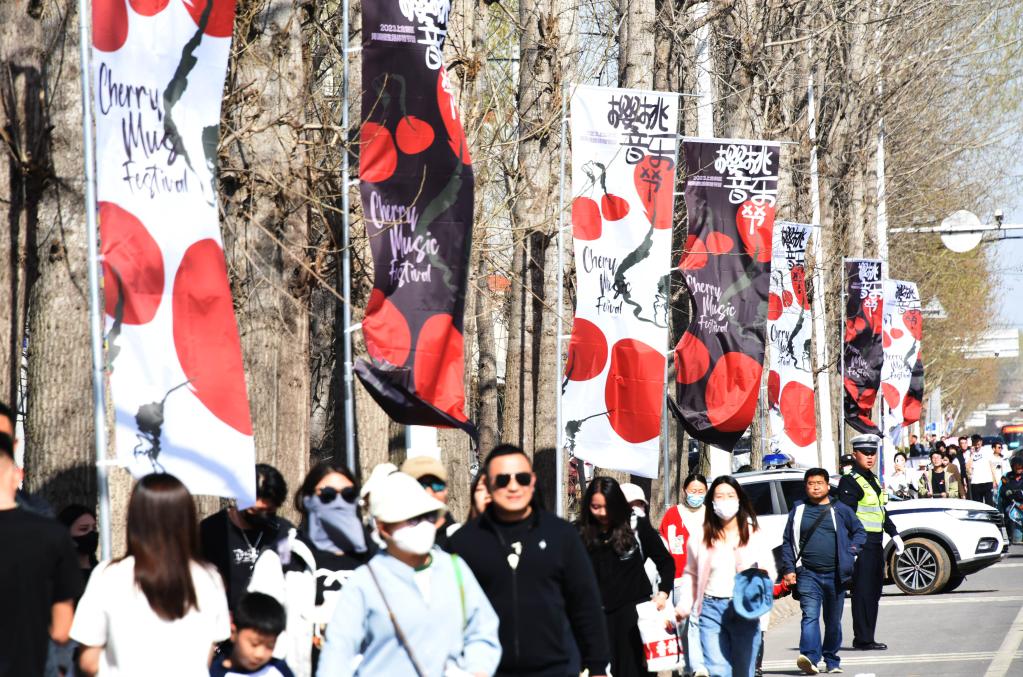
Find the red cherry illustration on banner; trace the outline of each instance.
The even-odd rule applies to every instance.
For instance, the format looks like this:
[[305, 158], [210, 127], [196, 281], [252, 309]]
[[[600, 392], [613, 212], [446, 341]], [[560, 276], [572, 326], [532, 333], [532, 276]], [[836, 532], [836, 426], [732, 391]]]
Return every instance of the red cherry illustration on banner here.
[[203, 13], [209, 1], [213, 3], [206, 26], [203, 32], [207, 35], [213, 37], [231, 37], [233, 30], [236, 4], [236, 0], [182, 0], [183, 4], [197, 26], [201, 23]]
[[92, 36], [94, 48], [104, 52], [112, 52], [118, 50], [125, 44], [128, 34], [128, 23], [127, 8], [124, 0], [92, 0]]
[[132, 9], [139, 15], [149, 17], [154, 16], [164, 10], [168, 5], [170, 0], [129, 0]]
[[806, 288], [805, 279], [805, 270], [803, 266], [796, 266], [791, 269], [790, 274], [793, 287], [793, 292], [800, 306], [805, 310], [810, 309]]
[[897, 408], [900, 399], [898, 389], [894, 386], [888, 383], [882, 383], [882, 393], [885, 401], [891, 410]]
[[435, 136], [434, 132], [429, 123], [414, 116], [409, 116], [402, 117], [396, 128], [395, 137], [398, 147], [403, 153], [411, 155], [420, 153], [425, 150], [433, 143]]
[[774, 370], [770, 370], [768, 376], [768, 399], [769, 407], [773, 408], [779, 404], [779, 398], [781, 386], [780, 381], [780, 374]]
[[862, 413], [858, 415], [859, 420], [865, 425], [872, 428], [875, 426], [874, 422], [870, 419], [870, 417]]
[[601, 210], [605, 219], [609, 221], [616, 221], [625, 217], [629, 212], [629, 207], [628, 203], [624, 198], [608, 193], [601, 197]]
[[441, 313], [429, 317], [421, 328], [417, 339], [413, 373], [417, 394], [438, 409], [460, 421], [467, 420], [464, 410], [463, 360], [464, 352], [462, 334], [455, 328], [451, 314]]
[[209, 411], [226, 424], [245, 435], [252, 435], [252, 428], [239, 338], [223, 250], [214, 239], [203, 239], [190, 246], [184, 254], [175, 277], [173, 293], [173, 339], [178, 358], [185, 375], [189, 380], [189, 388]]
[[676, 379], [679, 383], [690, 384], [697, 382], [706, 374], [710, 364], [710, 357], [708, 349], [702, 341], [693, 334], [686, 331], [674, 350], [674, 357], [676, 372]]
[[864, 410], [870, 410], [872, 407], [876, 398], [877, 390], [872, 388], [866, 388], [861, 391], [856, 401], [859, 407]]
[[362, 330], [366, 343], [366, 350], [372, 358], [396, 366], [403, 366], [407, 360], [411, 345], [411, 333], [407, 321], [400, 311], [386, 296], [381, 289], [372, 289], [362, 324]]
[[922, 339], [922, 314], [920, 310], [913, 309], [915, 310], [907, 310], [903, 315], [903, 321], [907, 328], [916, 340], [919, 341]]
[[794, 298], [793, 294], [788, 290], [784, 290], [782, 296], [782, 304], [785, 309], [793, 305]]
[[385, 181], [392, 176], [397, 166], [397, 153], [390, 131], [381, 125], [373, 122], [364, 122], [360, 134], [360, 179], [369, 183], [377, 183]]
[[728, 352], [721, 357], [713, 368], [707, 382], [705, 394], [708, 420], [714, 427], [723, 432], [737, 432], [745, 430], [751, 424], [755, 411], [759, 392], [762, 369], [761, 364], [744, 353]]
[[781, 297], [774, 293], [769, 293], [768, 300], [768, 319], [772, 321], [778, 320], [782, 314], [783, 306]]
[[712, 232], [706, 236], [706, 243], [707, 251], [712, 254], [719, 255], [730, 252], [734, 246], [734, 240], [726, 234], [718, 232]]
[[847, 376], [844, 380], [844, 387], [846, 392], [855, 400], [858, 395], [858, 387], [855, 382], [850, 379]]
[[608, 347], [606, 338], [600, 328], [592, 322], [582, 318], [576, 317], [573, 322], [571, 338], [568, 348], [565, 369], [565, 375], [572, 381], [586, 381], [600, 374], [603, 370], [608, 358]]
[[898, 339], [902, 337], [904, 333], [901, 329], [897, 328], [891, 328], [890, 334], [892, 339]]
[[849, 318], [846, 321], [846, 328], [844, 341], [848, 343], [855, 339], [857, 335], [865, 329], [867, 325], [863, 318], [859, 317]]
[[646, 216], [655, 229], [670, 229], [672, 225], [672, 216], [674, 181], [675, 177], [674, 164], [670, 159], [652, 155], [645, 155], [636, 165], [634, 171], [634, 183], [641, 201], [644, 206]]
[[903, 400], [903, 415], [904, 423], [908, 425], [920, 420], [922, 404], [920, 400], [908, 393]]
[[780, 409], [783, 419], [785, 432], [796, 445], [801, 447], [806, 446], [816, 441], [814, 392], [812, 388], [795, 381], [787, 383], [781, 394], [780, 403]]
[[703, 241], [694, 235], [689, 235], [686, 243], [685, 250], [679, 264], [679, 268], [683, 270], [696, 270], [705, 267], [708, 261], [708, 257], [707, 248]]
[[573, 226], [573, 237], [578, 240], [595, 240], [600, 238], [602, 231], [602, 224], [600, 211], [595, 201], [587, 197], [578, 197], [573, 200], [571, 214]]
[[610, 366], [605, 386], [605, 401], [611, 426], [619, 436], [627, 442], [638, 443], [655, 438], [660, 434], [665, 358], [663, 354], [643, 342], [633, 339], [621, 339], [612, 348]]
[[437, 83], [437, 98], [440, 116], [448, 134], [448, 143], [454, 154], [466, 165], [471, 165], [471, 159], [468, 147], [457, 106], [450, 92], [452, 88], [447, 72], [444, 68], [440, 68]]
[[105, 306], [105, 313], [113, 318], [119, 296], [123, 295], [124, 304], [122, 322], [128, 325], [138, 325], [147, 323], [153, 319], [162, 300], [165, 274], [161, 250], [157, 243], [139, 219], [116, 204], [109, 202], [98, 202], [103, 261]]
[[772, 253], [772, 237], [774, 221], [774, 207], [770, 205], [757, 206], [753, 201], [748, 200], [739, 206], [736, 213], [736, 222], [740, 237], [743, 241], [746, 252], [760, 263], [767, 263], [771, 261]]
[[882, 332], [882, 344], [884, 348], [890, 348], [892, 344], [892, 339], [889, 332]]

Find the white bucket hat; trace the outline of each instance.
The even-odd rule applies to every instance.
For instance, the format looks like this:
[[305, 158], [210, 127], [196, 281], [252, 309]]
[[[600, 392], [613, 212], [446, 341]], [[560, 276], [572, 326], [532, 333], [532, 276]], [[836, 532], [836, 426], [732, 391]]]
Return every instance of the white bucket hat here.
[[642, 488], [633, 483], [622, 483], [620, 487], [626, 499], [626, 503], [631, 503], [634, 501], [641, 501], [645, 504], [649, 504]]
[[430, 496], [417, 480], [399, 471], [382, 478], [372, 487], [371, 512], [374, 518], [385, 523], [398, 523], [420, 515], [445, 510], [444, 504]]

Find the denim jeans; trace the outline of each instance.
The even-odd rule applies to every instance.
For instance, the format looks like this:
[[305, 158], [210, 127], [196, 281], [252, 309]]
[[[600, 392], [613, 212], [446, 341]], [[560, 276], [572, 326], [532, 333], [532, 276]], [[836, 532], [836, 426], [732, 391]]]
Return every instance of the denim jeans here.
[[682, 640], [684, 655], [684, 665], [686, 673], [694, 673], [705, 668], [702, 650], [700, 645], [699, 620], [695, 614], [691, 614], [686, 620], [682, 632]]
[[746, 619], [736, 614], [730, 600], [704, 597], [699, 622], [699, 628], [705, 668], [712, 677], [753, 677], [756, 658], [761, 637], [759, 621]]
[[[797, 572], [797, 586], [802, 616], [799, 652], [816, 665], [823, 657], [829, 669], [839, 666], [840, 660], [838, 655], [842, 639], [842, 617], [845, 593], [837, 583], [837, 576], [835, 572], [821, 574], [801, 567]], [[825, 630], [822, 642], [820, 624], [822, 610]]]

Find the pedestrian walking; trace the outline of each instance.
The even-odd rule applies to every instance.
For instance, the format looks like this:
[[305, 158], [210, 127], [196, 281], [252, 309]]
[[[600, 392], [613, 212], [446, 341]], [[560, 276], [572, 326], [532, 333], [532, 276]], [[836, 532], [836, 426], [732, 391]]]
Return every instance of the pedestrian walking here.
[[964, 459], [963, 453], [967, 449], [966, 438], [960, 438], [961, 445], [951, 444], [946, 446], [946, 451], [949, 461], [949, 466], [954, 467], [954, 473], [958, 478], [960, 486], [960, 497], [966, 498], [968, 495], [970, 481], [969, 472], [969, 468]]
[[470, 492], [471, 502], [469, 511], [467, 521], [471, 521], [477, 518], [484, 512], [491, 501], [490, 495], [485, 482], [485, 477], [481, 472], [471, 481]]
[[[685, 572], [680, 590], [681, 599], [676, 608], [677, 617], [684, 618], [695, 612], [699, 617], [700, 641], [707, 674], [717, 677], [752, 677], [761, 640], [760, 620], [742, 611], [746, 605], [746, 590], [736, 586], [737, 574], [752, 569], [764, 571], [772, 583], [776, 577], [774, 558], [770, 545], [760, 529], [751, 503], [736, 480], [730, 476], [720, 476], [713, 481], [708, 494], [711, 501], [701, 538], [689, 540]], [[770, 600], [773, 586], [768, 583], [765, 597]]]
[[985, 503], [994, 507], [994, 480], [996, 471], [993, 462], [991, 449], [985, 446], [982, 436], [976, 434], [971, 437], [972, 446], [969, 451], [969, 464], [971, 476], [970, 493], [971, 500]]
[[1003, 478], [999, 491], [999, 504], [1006, 519], [1005, 524], [1012, 544], [1023, 544], [1023, 457], [1017, 455], [1010, 460], [1011, 472]]
[[917, 435], [911, 434], [909, 438], [909, 445], [908, 449], [909, 453], [909, 457], [918, 457], [926, 455], [926, 449], [925, 445], [920, 443]]
[[383, 479], [374, 489], [372, 511], [386, 548], [355, 573], [339, 595], [333, 619], [329, 625], [317, 673], [321, 677], [344, 677], [348, 675], [432, 676], [492, 675], [497, 668], [501, 654], [497, 616], [465, 561], [434, 546], [438, 520], [445, 506], [407, 474], [397, 472]]
[[417, 480], [427, 493], [445, 505], [445, 509], [441, 513], [440, 522], [437, 527], [436, 544], [446, 551], [449, 538], [462, 525], [446, 507], [448, 502], [448, 477], [446, 469], [439, 459], [428, 456], [414, 456], [408, 458], [401, 466], [401, 471]]
[[905, 500], [915, 498], [917, 494], [918, 489], [914, 471], [907, 466], [907, 456], [901, 452], [894, 454], [892, 471], [886, 476], [885, 489], [891, 499], [898, 500]]
[[286, 614], [282, 605], [271, 596], [260, 593], [245, 593], [237, 602], [232, 612], [230, 643], [223, 646], [214, 658], [209, 671], [210, 677], [295, 677], [283, 659], [273, 657], [277, 642], [286, 625]]
[[[483, 470], [492, 501], [480, 518], [463, 526], [450, 540], [451, 550], [466, 561], [500, 618], [500, 640], [503, 653], [497, 674], [564, 677], [587, 669], [592, 677], [605, 676], [610, 658], [600, 594], [590, 560], [574, 526], [540, 508], [535, 495], [536, 478], [528, 456], [518, 446], [500, 445], [488, 455]], [[573, 664], [574, 645], [581, 655], [581, 666]]]
[[79, 504], [70, 504], [61, 510], [57, 517], [57, 521], [65, 525], [74, 543], [79, 569], [81, 573], [83, 582], [87, 582], [98, 561], [96, 554], [99, 542], [98, 524], [95, 512], [92, 508]]
[[[667, 604], [673, 585], [674, 563], [659, 535], [644, 515], [633, 515], [626, 497], [615, 479], [608, 477], [596, 477], [588, 484], [583, 503], [584, 509], [578, 523], [580, 535], [592, 562], [603, 605], [611, 655], [611, 673], [616, 677], [631, 677], [647, 673], [643, 644], [639, 633], [636, 604], [652, 600], [659, 611]], [[651, 585], [644, 565], [648, 559], [654, 563], [659, 574], [659, 590], [651, 598]]]
[[[842, 639], [842, 616], [846, 586], [852, 581], [855, 559], [866, 540], [866, 532], [853, 510], [843, 503], [829, 500], [829, 473], [821, 468], [811, 468], [804, 475], [806, 502], [798, 501], [790, 511], [784, 533], [781, 555], [783, 582], [790, 587], [795, 587], [802, 613], [799, 654], [796, 664], [805, 674], [818, 674], [818, 663], [823, 659], [826, 673], [841, 672], [839, 651]], [[820, 628], [822, 613], [825, 631], [822, 639]]]
[[948, 465], [949, 460], [945, 452], [933, 451], [931, 455], [932, 468], [922, 474], [918, 481], [918, 495], [923, 498], [960, 498], [960, 482], [958, 477], [952, 475], [950, 468], [955, 468]]
[[230, 637], [230, 620], [223, 581], [215, 568], [201, 561], [198, 544], [198, 523], [195, 503], [185, 486], [171, 474], [158, 473], [145, 476], [136, 483], [129, 500], [127, 520], [127, 556], [98, 564], [77, 607], [70, 635], [82, 646], [79, 659], [80, 674], [88, 675], [137, 677], [206, 677], [214, 646]]
[[882, 530], [892, 537], [897, 554], [901, 555], [905, 547], [894, 524], [886, 513], [887, 494], [882, 490], [873, 470], [877, 462], [881, 439], [874, 435], [859, 435], [852, 439], [854, 466], [852, 471], [841, 478], [838, 489], [838, 499], [854, 510], [867, 533], [866, 541], [855, 563], [852, 586], [852, 609], [854, 634], [853, 647], [862, 650], [886, 650], [888, 645], [876, 641], [875, 633], [879, 604], [884, 577]]

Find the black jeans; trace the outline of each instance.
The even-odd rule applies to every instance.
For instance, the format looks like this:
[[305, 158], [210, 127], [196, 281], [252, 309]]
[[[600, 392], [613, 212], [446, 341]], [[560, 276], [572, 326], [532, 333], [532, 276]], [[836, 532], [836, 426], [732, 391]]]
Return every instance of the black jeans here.
[[991, 506], [994, 507], [993, 492], [993, 482], [988, 482], [986, 483], [973, 483], [970, 487], [971, 500], [979, 501]]

